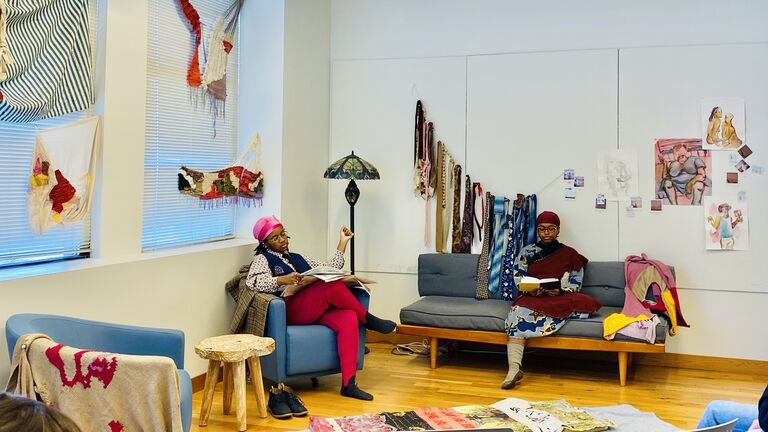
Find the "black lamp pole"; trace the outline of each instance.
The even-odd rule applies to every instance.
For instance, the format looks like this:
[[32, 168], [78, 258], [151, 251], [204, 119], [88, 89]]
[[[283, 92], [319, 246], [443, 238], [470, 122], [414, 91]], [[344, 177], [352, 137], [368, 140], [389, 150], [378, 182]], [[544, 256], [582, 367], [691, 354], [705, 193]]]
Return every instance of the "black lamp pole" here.
[[[354, 180], [355, 179], [351, 179], [345, 191], [345, 195], [346, 199], [350, 206], [350, 229], [354, 234], [354, 207], [359, 197], [360, 192]], [[351, 243], [351, 258], [350, 262], [351, 274], [355, 274], [355, 250], [354, 243], [355, 241], [353, 236], [350, 241]]]

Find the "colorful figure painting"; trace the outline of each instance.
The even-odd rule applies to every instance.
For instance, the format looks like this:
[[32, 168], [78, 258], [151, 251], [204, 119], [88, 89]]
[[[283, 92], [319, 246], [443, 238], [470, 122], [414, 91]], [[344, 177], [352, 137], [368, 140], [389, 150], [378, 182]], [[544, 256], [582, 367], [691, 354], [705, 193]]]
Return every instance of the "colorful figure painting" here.
[[702, 101], [701, 111], [702, 121], [702, 133], [703, 149], [708, 150], [737, 150], [745, 141], [745, 113], [743, 98], [709, 98]]
[[710, 152], [702, 148], [702, 141], [697, 138], [674, 138], [670, 139], [658, 139], [655, 144], [655, 180], [656, 198], [661, 199], [667, 205], [701, 205], [703, 197], [712, 195], [711, 164], [711, 156]]
[[704, 206], [706, 249], [711, 250], [748, 250], [749, 244], [748, 210], [746, 201], [741, 201], [734, 197], [711, 196], [704, 199]]

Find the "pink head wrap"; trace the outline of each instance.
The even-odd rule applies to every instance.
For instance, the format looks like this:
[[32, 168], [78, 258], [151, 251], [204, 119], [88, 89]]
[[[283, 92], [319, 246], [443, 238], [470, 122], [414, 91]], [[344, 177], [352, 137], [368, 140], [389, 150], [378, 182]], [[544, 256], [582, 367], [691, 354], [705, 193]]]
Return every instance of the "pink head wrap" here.
[[264, 241], [269, 234], [275, 229], [283, 226], [281, 222], [277, 218], [273, 216], [266, 216], [257, 220], [253, 228], [253, 232], [254, 238], [258, 240], [260, 243]]
[[553, 212], [549, 211], [545, 211], [540, 213], [536, 219], [536, 225], [544, 223], [548, 223], [556, 225], [558, 228], [560, 225], [560, 220], [557, 214]]

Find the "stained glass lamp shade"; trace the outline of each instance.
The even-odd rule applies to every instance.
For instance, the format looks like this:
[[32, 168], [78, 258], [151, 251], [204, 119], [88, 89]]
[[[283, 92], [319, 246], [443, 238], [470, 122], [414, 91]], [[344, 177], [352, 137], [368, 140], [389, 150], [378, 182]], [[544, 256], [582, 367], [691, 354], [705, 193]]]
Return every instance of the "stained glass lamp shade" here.
[[[324, 174], [324, 178], [335, 179], [350, 180], [345, 192], [345, 197], [350, 206], [350, 228], [354, 233], [354, 206], [359, 198], [360, 192], [354, 180], [378, 180], [380, 177], [378, 170], [370, 163], [359, 157], [353, 153], [336, 161], [327, 168]], [[355, 271], [355, 250], [354, 246], [355, 238], [353, 237], [350, 242], [351, 246], [350, 264], [351, 272], [353, 275]]]

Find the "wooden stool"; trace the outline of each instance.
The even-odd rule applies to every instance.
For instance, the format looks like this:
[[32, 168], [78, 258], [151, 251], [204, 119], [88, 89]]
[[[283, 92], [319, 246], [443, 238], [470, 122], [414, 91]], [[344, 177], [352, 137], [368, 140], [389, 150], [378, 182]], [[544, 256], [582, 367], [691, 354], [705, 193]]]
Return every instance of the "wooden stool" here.
[[251, 380], [254, 386], [260, 418], [267, 418], [266, 404], [259, 357], [272, 353], [275, 348], [275, 342], [272, 338], [260, 337], [250, 334], [232, 334], [213, 337], [205, 339], [195, 346], [195, 351], [201, 358], [209, 360], [199, 426], [207, 426], [216, 384], [222, 362], [224, 367], [224, 383], [223, 406], [224, 414], [230, 414], [233, 386], [239, 431], [247, 431], [247, 423], [245, 389], [245, 361], [251, 371]]

